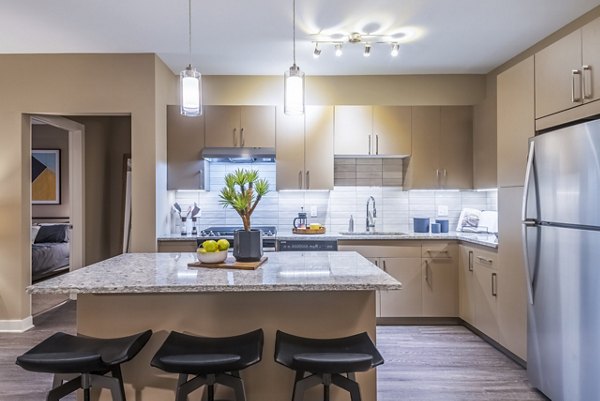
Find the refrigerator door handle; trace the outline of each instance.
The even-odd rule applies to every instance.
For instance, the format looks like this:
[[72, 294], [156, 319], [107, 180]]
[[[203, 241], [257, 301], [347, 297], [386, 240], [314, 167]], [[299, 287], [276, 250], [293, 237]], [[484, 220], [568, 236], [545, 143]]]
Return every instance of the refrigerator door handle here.
[[533, 284], [531, 275], [530, 270], [528, 253], [527, 232], [528, 228], [536, 227], [538, 225], [534, 222], [530, 221], [524, 221], [522, 227], [522, 234], [524, 265], [525, 273], [529, 304], [534, 305], [533, 294]]
[[529, 144], [529, 148], [527, 160], [523, 193], [522, 212], [522, 221], [527, 221], [527, 213], [528, 197], [529, 189], [533, 167], [533, 162], [535, 150], [534, 141], [532, 140]]

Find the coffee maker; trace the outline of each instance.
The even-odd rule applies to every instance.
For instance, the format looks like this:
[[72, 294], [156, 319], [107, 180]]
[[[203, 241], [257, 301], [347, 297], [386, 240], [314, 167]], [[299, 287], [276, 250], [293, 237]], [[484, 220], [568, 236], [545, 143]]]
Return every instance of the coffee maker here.
[[298, 217], [294, 218], [293, 223], [293, 227], [297, 229], [306, 229], [308, 226], [307, 213], [303, 211], [303, 208], [301, 208], [302, 211], [298, 213]]

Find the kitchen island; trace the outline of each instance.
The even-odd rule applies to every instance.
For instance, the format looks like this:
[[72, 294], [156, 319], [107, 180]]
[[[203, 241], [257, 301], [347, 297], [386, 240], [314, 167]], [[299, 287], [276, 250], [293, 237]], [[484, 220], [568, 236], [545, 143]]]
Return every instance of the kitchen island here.
[[[291, 399], [293, 372], [273, 362], [275, 332], [279, 329], [296, 335], [320, 338], [344, 336], [365, 331], [375, 340], [375, 290], [400, 290], [401, 284], [355, 252], [274, 252], [265, 254], [270, 259], [255, 271], [188, 267], [188, 263], [195, 261], [194, 253], [170, 253], [125, 254], [29, 287], [29, 293], [77, 293], [77, 329], [80, 334], [101, 337], [115, 337], [141, 331], [150, 328], [156, 333], [134, 361], [124, 366], [127, 398], [138, 401], [174, 398], [177, 377], [149, 367], [150, 360], [170, 330], [209, 336], [229, 336], [262, 328], [266, 336], [262, 362], [242, 372], [249, 401]], [[364, 401], [376, 400], [376, 371], [357, 374]], [[307, 401], [321, 399], [323, 390], [316, 388], [306, 397]], [[334, 388], [332, 400], [343, 399], [347, 394]], [[189, 401], [200, 399], [197, 393]], [[230, 394], [217, 394], [219, 399]], [[102, 399], [110, 399], [107, 392]]]

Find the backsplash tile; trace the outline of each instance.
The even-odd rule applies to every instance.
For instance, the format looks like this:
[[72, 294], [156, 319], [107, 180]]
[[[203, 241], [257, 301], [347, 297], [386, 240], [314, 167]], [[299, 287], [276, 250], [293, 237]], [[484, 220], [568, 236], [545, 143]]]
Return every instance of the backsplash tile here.
[[[268, 180], [272, 191], [262, 199], [252, 217], [252, 225], [276, 225], [280, 231], [291, 231], [293, 219], [302, 208], [308, 213], [308, 222], [318, 222], [325, 225], [330, 232], [347, 231], [350, 214], [354, 219], [355, 231], [364, 231], [366, 218], [366, 202], [370, 195], [375, 198], [377, 211], [376, 230], [413, 232], [413, 217], [425, 217], [436, 218], [439, 206], [448, 207], [448, 217], [451, 231], [456, 228], [461, 210], [466, 207], [484, 210], [497, 210], [497, 191], [451, 191], [437, 190], [425, 191], [419, 190], [403, 191], [401, 185], [383, 186], [386, 179], [394, 183], [402, 181], [401, 173], [397, 173], [401, 159], [336, 159], [335, 188], [331, 191], [275, 191], [276, 177], [274, 164], [212, 164], [210, 171], [210, 192], [177, 191], [169, 195], [185, 210], [196, 202], [202, 210], [198, 223], [200, 229], [213, 225], [241, 225], [241, 219], [233, 209], [224, 209], [219, 202], [219, 193], [223, 185], [225, 174], [240, 168], [259, 169], [260, 177]], [[171, 229], [173, 233], [177, 232], [175, 226], [176, 214], [171, 212]], [[311, 207], [317, 207], [317, 217], [310, 216]], [[354, 174], [352, 178], [338, 178], [338, 174]], [[375, 178], [358, 178], [360, 170], [360, 175]]]

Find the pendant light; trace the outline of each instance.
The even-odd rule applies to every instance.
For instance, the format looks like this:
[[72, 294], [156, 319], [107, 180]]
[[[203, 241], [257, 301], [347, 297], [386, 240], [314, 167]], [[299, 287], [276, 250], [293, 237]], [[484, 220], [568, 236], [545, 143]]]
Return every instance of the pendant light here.
[[196, 116], [202, 115], [202, 102], [201, 79], [201, 75], [196, 69], [192, 67], [191, 61], [192, 57], [192, 35], [191, 12], [191, 0], [188, 0], [188, 31], [189, 63], [185, 70], [181, 71], [180, 76], [180, 113], [185, 116], [195, 117]]
[[295, 49], [296, 45], [296, 13], [295, 0], [293, 0], [293, 65], [284, 74], [284, 113], [288, 115], [300, 115], [304, 114], [304, 74], [296, 64], [296, 53]]

